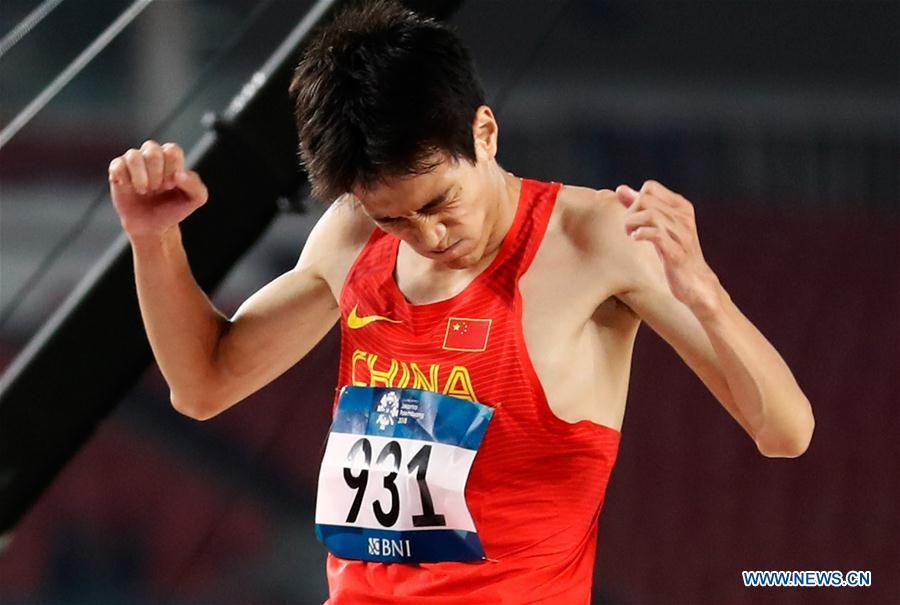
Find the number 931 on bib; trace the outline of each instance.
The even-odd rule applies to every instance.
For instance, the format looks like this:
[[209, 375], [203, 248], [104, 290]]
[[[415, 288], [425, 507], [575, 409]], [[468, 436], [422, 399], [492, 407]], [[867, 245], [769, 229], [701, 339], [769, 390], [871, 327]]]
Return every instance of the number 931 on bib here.
[[330, 552], [342, 558], [381, 562], [407, 562], [473, 561], [485, 559], [485, 555], [465, 499], [465, 486], [475, 458], [493, 413], [489, 406], [428, 391], [369, 387], [344, 387], [341, 392], [319, 474], [316, 511], [316, 534]]

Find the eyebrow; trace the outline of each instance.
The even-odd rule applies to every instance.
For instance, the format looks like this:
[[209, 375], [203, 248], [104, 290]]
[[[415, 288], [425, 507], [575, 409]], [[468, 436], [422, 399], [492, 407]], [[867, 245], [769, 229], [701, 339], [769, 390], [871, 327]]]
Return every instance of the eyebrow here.
[[[454, 186], [451, 183], [443, 192], [436, 195], [419, 207], [416, 212], [420, 211], [438, 204], [446, 200]], [[379, 222], [389, 221], [398, 217], [385, 216], [383, 217], [372, 217], [372, 220]]]

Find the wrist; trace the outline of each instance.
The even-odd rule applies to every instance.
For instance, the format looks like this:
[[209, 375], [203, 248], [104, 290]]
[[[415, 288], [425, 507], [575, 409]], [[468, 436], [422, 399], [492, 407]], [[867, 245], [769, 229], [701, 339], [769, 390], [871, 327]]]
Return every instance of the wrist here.
[[165, 249], [172, 245], [180, 242], [180, 230], [177, 223], [160, 231], [152, 232], [147, 232], [135, 233], [125, 232], [134, 251], [154, 250]]
[[715, 275], [711, 275], [688, 306], [692, 313], [702, 322], [713, 321], [721, 317], [725, 310], [729, 298], [727, 293], [724, 289]]
[[172, 238], [179, 229], [177, 224], [159, 230], [145, 231], [133, 231], [125, 230], [126, 235], [133, 244], [158, 244]]

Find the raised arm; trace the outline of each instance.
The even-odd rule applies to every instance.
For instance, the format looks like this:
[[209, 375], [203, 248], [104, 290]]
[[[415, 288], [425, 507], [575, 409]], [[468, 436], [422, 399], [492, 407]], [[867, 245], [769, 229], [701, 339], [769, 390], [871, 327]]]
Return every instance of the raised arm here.
[[207, 201], [207, 190], [196, 173], [184, 171], [183, 151], [175, 144], [161, 145], [149, 140], [138, 150], [132, 149], [110, 162], [109, 175], [113, 202], [132, 245], [137, 291], [144, 325], [159, 367], [170, 388], [172, 405], [181, 413], [200, 420], [210, 418], [267, 384], [302, 358], [327, 333], [340, 315], [331, 289], [319, 271], [315, 244], [306, 246], [296, 267], [273, 281], [249, 298], [230, 320], [214, 307], [193, 278], [177, 224]]
[[734, 304], [701, 253], [692, 206], [686, 199], [654, 181], [647, 181], [639, 192], [622, 185], [617, 190], [618, 201], [608, 203], [606, 245], [617, 268], [621, 286], [617, 296], [669, 343], [752, 438], [762, 454], [771, 457], [795, 457], [806, 451], [813, 432], [814, 420], [810, 404], [786, 363], [773, 346]]

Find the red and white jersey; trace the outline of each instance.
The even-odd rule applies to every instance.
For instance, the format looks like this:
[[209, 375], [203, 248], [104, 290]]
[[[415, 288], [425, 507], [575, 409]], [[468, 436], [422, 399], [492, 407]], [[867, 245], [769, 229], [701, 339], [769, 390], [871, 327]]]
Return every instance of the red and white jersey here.
[[469, 604], [478, 603], [589, 603], [595, 556], [598, 518], [621, 438], [617, 430], [587, 421], [571, 424], [554, 416], [527, 352], [522, 325], [522, 298], [517, 287], [542, 242], [561, 185], [524, 179], [515, 219], [494, 261], [457, 296], [430, 304], [410, 305], [393, 277], [400, 240], [376, 229], [351, 268], [340, 298], [342, 338], [338, 386], [375, 386], [429, 390], [490, 405], [495, 410], [465, 485], [465, 498], [488, 559], [479, 562], [381, 563], [342, 559], [329, 553], [327, 569], [331, 605], [392, 603]]

